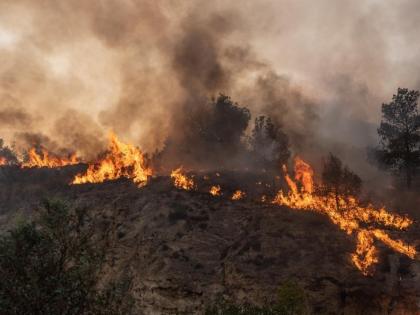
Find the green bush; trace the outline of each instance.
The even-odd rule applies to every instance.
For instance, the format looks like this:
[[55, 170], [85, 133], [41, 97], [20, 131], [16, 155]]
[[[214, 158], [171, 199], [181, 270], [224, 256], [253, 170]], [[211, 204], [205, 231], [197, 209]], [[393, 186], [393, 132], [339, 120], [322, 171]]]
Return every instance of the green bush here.
[[295, 282], [291, 281], [287, 281], [279, 288], [278, 293], [278, 298], [276, 308], [279, 312], [278, 314], [292, 315], [296, 315], [305, 314], [307, 309], [306, 302], [306, 298], [304, 290], [300, 287]]
[[205, 315], [303, 315], [308, 313], [305, 292], [295, 282], [287, 281], [279, 288], [276, 303], [270, 305], [258, 306], [247, 304], [240, 304], [240, 305], [221, 299], [206, 309]]
[[30, 314], [48, 315], [65, 314], [130, 314], [132, 303], [129, 293], [129, 278], [119, 281], [99, 284], [100, 273], [104, 263], [104, 252], [95, 240], [92, 224], [84, 211], [71, 209], [68, 205], [60, 201], [46, 201], [34, 222], [22, 223], [7, 233], [0, 237], [0, 273], [2, 277], [0, 284], [0, 314], [7, 315], [17, 314], [21, 315]]

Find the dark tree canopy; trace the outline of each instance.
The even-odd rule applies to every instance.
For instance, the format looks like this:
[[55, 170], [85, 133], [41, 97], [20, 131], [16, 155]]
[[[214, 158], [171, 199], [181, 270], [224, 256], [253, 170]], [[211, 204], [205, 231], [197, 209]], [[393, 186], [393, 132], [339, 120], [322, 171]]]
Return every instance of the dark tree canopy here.
[[323, 165], [322, 178], [322, 184], [318, 188], [318, 192], [323, 195], [333, 195], [337, 202], [337, 207], [339, 207], [338, 201], [339, 197], [347, 198], [350, 197], [355, 197], [359, 195], [361, 190], [362, 185], [362, 181], [360, 177], [356, 174], [351, 171], [348, 167], [343, 165], [342, 161], [336, 156], [330, 153], [328, 157], [324, 161]]
[[128, 287], [129, 281], [103, 282], [99, 289], [99, 281], [104, 260], [103, 252], [94, 237], [93, 231], [85, 212], [72, 210], [64, 203], [57, 201], [47, 201], [44, 206], [37, 221], [30, 223], [22, 223], [7, 234], [0, 236], [0, 273], [2, 277], [0, 284], [0, 313], [6, 315], [18, 315], [93, 314], [106, 315], [130, 314], [131, 304], [128, 293]]
[[290, 156], [288, 136], [283, 131], [280, 126], [273, 123], [270, 117], [260, 116], [255, 119], [255, 124], [250, 139], [250, 144], [251, 150], [256, 160], [257, 164], [263, 166], [270, 165], [274, 167], [279, 167], [279, 165], [285, 163]]
[[230, 97], [220, 94], [218, 97], [205, 104], [197, 104], [197, 106], [189, 108], [189, 112], [186, 112], [183, 123], [179, 131], [175, 131], [174, 136], [170, 136], [161, 155], [165, 160], [179, 159], [178, 163], [186, 163], [190, 166], [219, 167], [230, 166], [229, 163], [234, 162], [245, 150], [245, 146], [242, 140], [251, 116], [248, 109], [233, 102]]
[[18, 161], [15, 153], [11, 147], [4, 145], [4, 143], [3, 139], [0, 139], [0, 158], [4, 158], [7, 162], [7, 164], [17, 164]]
[[413, 174], [420, 165], [420, 116], [418, 111], [417, 102], [420, 94], [419, 91], [404, 89], [406, 88], [399, 88], [397, 94], [393, 96], [391, 103], [382, 105], [382, 120], [378, 131], [381, 141], [381, 148], [378, 150], [377, 155], [379, 162], [391, 169], [396, 170], [405, 174], [407, 186], [410, 188]]
[[205, 120], [200, 122], [199, 125], [198, 131], [204, 141], [210, 145], [217, 146], [229, 146], [236, 147], [240, 142], [244, 132], [248, 125], [250, 118], [250, 113], [248, 109], [232, 102], [229, 96], [220, 94], [219, 97], [210, 104], [208, 115]]

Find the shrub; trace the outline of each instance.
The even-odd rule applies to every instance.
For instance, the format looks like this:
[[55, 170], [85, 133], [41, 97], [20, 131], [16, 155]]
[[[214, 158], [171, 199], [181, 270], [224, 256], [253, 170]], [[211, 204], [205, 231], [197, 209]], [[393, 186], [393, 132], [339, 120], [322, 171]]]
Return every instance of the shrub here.
[[248, 304], [237, 304], [221, 299], [220, 299], [206, 309], [205, 315], [301, 315], [308, 314], [305, 292], [295, 282], [287, 281], [278, 289], [277, 302], [272, 305], [259, 306]]
[[15, 314], [23, 315], [28, 314], [36, 315], [63, 314], [130, 314], [132, 302], [128, 293], [130, 281], [128, 277], [115, 282], [99, 283], [100, 274], [104, 263], [104, 252], [95, 242], [92, 224], [90, 224], [85, 211], [71, 209], [68, 205], [60, 201], [46, 201], [37, 218], [34, 222], [22, 223], [0, 237], [0, 273], [2, 277], [0, 284], [0, 314], [8, 315]]

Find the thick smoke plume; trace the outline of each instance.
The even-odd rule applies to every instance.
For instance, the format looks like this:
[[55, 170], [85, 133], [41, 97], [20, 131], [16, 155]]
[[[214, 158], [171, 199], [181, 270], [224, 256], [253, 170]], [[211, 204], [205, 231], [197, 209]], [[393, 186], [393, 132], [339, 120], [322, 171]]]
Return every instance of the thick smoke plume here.
[[187, 146], [192, 112], [205, 114], [211, 98], [223, 93], [251, 111], [252, 118], [247, 131], [252, 127], [252, 119], [260, 115], [268, 115], [288, 133], [293, 152], [310, 155], [331, 150], [341, 155], [350, 166], [365, 172], [369, 168], [364, 158], [365, 147], [376, 142], [375, 129], [380, 117], [380, 104], [388, 100], [399, 85], [417, 89], [419, 82], [417, 60], [420, 50], [416, 35], [420, 23], [417, 14], [420, 5], [414, 0], [405, 0], [395, 4], [375, 0], [343, 2], [322, 0], [314, 5], [313, 1], [201, 1], [151, 1], [115, 0], [101, 1], [5, 0], [0, 3], [0, 107], [1, 136], [8, 142], [13, 142], [22, 149], [42, 141], [42, 145], [53, 150], [74, 150], [88, 160], [105, 147], [106, 135], [111, 129], [127, 141], [133, 142], [149, 153], [160, 151], [169, 143], [178, 147]]

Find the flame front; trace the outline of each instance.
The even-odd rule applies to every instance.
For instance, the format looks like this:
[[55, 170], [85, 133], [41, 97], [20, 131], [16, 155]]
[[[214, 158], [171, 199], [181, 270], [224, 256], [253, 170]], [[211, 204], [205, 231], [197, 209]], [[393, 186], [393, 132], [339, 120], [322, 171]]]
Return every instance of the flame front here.
[[172, 171], [171, 176], [172, 180], [173, 178], [174, 186], [179, 189], [190, 190], [194, 189], [195, 185], [194, 180], [186, 175], [183, 171], [183, 170], [182, 166], [177, 169]]
[[233, 194], [231, 198], [233, 200], [238, 200], [243, 199], [246, 195], [246, 193], [240, 190], [236, 190]]
[[220, 185], [214, 185], [216, 186], [212, 186], [209, 191], [210, 194], [214, 196], [220, 196], [221, 194], [221, 189]]
[[123, 143], [119, 141], [115, 134], [111, 133], [109, 141], [109, 148], [104, 158], [95, 163], [89, 165], [86, 173], [76, 175], [72, 183], [74, 184], [95, 183], [100, 183], [108, 180], [112, 180], [120, 178], [128, 178], [141, 187], [147, 184], [149, 177], [153, 174], [152, 169], [148, 167], [146, 159], [143, 153], [136, 147], [130, 144]]
[[21, 164], [21, 168], [39, 168], [43, 167], [52, 168], [60, 167], [77, 164], [80, 162], [74, 153], [69, 158], [63, 157], [59, 157], [52, 155], [45, 149], [41, 149], [41, 153], [39, 155], [35, 148], [31, 148], [28, 153], [28, 161]]
[[356, 251], [352, 256], [352, 260], [356, 267], [366, 275], [371, 274], [373, 265], [378, 262], [378, 257], [377, 250], [375, 246], [375, 238], [394, 250], [411, 258], [416, 257], [416, 252], [414, 248], [400, 240], [394, 240], [383, 230], [376, 228], [377, 225], [382, 225], [386, 227], [401, 230], [410, 226], [413, 222], [409, 218], [390, 213], [383, 207], [379, 209], [370, 204], [366, 206], [362, 206], [358, 200], [354, 197], [335, 196], [331, 195], [326, 196], [319, 196], [314, 193], [313, 175], [313, 171], [309, 164], [308, 164], [298, 157], [295, 160], [295, 181], [288, 174], [286, 166], [283, 166], [284, 176], [290, 190], [286, 195], [283, 191], [279, 191], [273, 202], [274, 204], [285, 205], [294, 209], [313, 211], [325, 214], [330, 218], [333, 223], [337, 225], [348, 234], [357, 233], [357, 246]]

